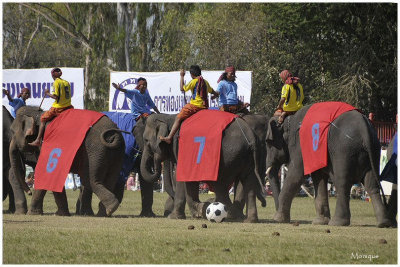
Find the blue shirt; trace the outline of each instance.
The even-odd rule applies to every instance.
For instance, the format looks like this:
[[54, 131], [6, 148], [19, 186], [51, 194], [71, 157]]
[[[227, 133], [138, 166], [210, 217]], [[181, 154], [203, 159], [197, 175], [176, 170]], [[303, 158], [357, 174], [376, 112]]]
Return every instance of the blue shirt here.
[[232, 81], [222, 80], [218, 85], [217, 89], [216, 90], [219, 94], [220, 92], [219, 101], [219, 106], [221, 106], [225, 104], [234, 105], [238, 104], [237, 89], [237, 85], [236, 83]]
[[13, 117], [14, 118], [16, 117], [16, 113], [19, 108], [26, 105], [25, 101], [21, 98], [16, 98], [11, 101], [9, 101], [9, 105], [12, 107], [11, 110], [11, 114]]
[[146, 90], [144, 94], [140, 93], [140, 91], [136, 89], [131, 89], [133, 90], [128, 90], [125, 92], [125, 96], [131, 100], [131, 112], [135, 117], [135, 118], [139, 116], [144, 113], [148, 113], [149, 114], [151, 113], [150, 108], [155, 108], [155, 105], [150, 96], [147, 90]]

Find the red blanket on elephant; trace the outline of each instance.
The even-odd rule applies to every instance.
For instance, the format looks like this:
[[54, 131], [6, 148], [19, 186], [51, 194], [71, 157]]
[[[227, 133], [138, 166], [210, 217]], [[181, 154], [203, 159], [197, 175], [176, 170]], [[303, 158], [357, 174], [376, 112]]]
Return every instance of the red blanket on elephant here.
[[94, 111], [74, 109], [70, 109], [63, 112], [49, 123], [46, 129], [38, 161], [35, 170], [35, 180], [34, 185], [35, 189], [40, 189], [49, 190], [57, 192], [62, 192], [67, 176], [69, 172], [76, 153], [83, 141], [89, 128], [99, 120], [104, 114]]
[[230, 113], [217, 110], [209, 110], [205, 109], [198, 112], [191, 116], [183, 122], [180, 129], [178, 158], [176, 176], [177, 181], [216, 181], [218, 176], [222, 134], [223, 131], [232, 121], [237, 115]]
[[327, 139], [330, 123], [334, 121], [339, 116], [345, 112], [356, 109], [352, 106], [342, 102], [323, 102], [321, 103], [317, 103], [312, 105], [307, 112], [301, 124], [300, 131], [300, 143], [304, 166], [304, 175], [310, 174], [317, 170], [327, 166], [328, 157], [327, 146]]

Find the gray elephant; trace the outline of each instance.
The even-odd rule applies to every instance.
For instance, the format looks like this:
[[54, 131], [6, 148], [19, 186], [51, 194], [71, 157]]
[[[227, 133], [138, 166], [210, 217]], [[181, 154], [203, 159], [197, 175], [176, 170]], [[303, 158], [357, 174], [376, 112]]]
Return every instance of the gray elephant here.
[[[117, 181], [124, 154], [124, 141], [121, 133], [114, 123], [104, 116], [89, 129], [83, 142], [76, 154], [70, 170], [71, 172], [76, 173], [81, 177], [81, 183], [86, 187], [90, 187], [100, 200], [99, 211], [109, 216], [118, 208], [119, 202], [112, 192]], [[15, 197], [16, 209], [16, 213], [23, 214], [27, 213], [27, 206], [24, 191], [28, 190], [24, 177], [22, 162], [22, 155], [28, 152], [39, 156], [40, 148], [29, 146], [28, 143], [33, 141], [37, 136], [41, 113], [36, 106], [26, 106], [20, 108], [17, 112], [17, 116], [11, 125], [12, 135], [9, 153], [12, 173], [10, 182], [12, 186]], [[29, 214], [43, 214], [43, 200], [46, 190], [35, 190], [33, 194]], [[56, 215], [69, 215], [69, 211], [66, 197], [65, 188], [61, 193], [53, 192], [58, 209]]]
[[14, 213], [15, 211], [14, 195], [8, 178], [9, 174], [10, 167], [9, 152], [9, 146], [11, 139], [12, 134], [10, 128], [12, 123], [14, 119], [13, 118], [7, 109], [3, 106], [3, 143], [3, 198], [3, 202], [8, 196], [9, 200], [9, 207], [6, 213]]
[[[371, 197], [379, 228], [390, 226], [390, 221], [387, 217], [386, 208], [381, 198], [379, 178], [379, 165], [380, 145], [373, 127], [366, 117], [356, 110], [352, 110], [344, 113], [334, 120], [334, 126], [329, 127], [328, 139], [328, 166], [311, 173], [315, 189], [315, 205], [317, 217], [313, 220], [313, 224], [325, 224], [341, 226], [346, 226], [350, 224], [350, 211], [349, 207], [350, 189], [353, 184], [362, 182]], [[278, 222], [290, 222], [290, 210], [293, 198], [300, 188], [305, 178], [303, 161], [299, 138], [299, 129], [305, 116], [311, 105], [302, 108], [294, 115], [287, 117], [283, 124], [279, 125], [275, 116], [269, 120], [269, 127], [266, 140], [267, 144], [267, 168], [279, 166], [283, 164], [288, 164], [288, 172], [281, 192], [279, 196], [279, 207], [273, 219]], [[337, 198], [335, 214], [331, 220], [328, 199], [327, 184], [328, 178], [332, 179], [337, 191]]]
[[[180, 182], [176, 182], [175, 170], [176, 166], [173, 162], [169, 160], [165, 160], [163, 163], [163, 168], [162, 168], [164, 188], [168, 195], [164, 208], [164, 216], [166, 217], [170, 215], [173, 211], [174, 207], [174, 202], [179, 201], [180, 210], [182, 210], [180, 218], [185, 218], [184, 210], [186, 202], [185, 195], [184, 183]], [[147, 118], [142, 116], [137, 122], [133, 130], [133, 135], [134, 135], [139, 148], [140, 153], [142, 153], [144, 149], [144, 143], [143, 134], [145, 130]], [[140, 183], [145, 185], [152, 184], [144, 181], [142, 176], [140, 173]], [[140, 170], [140, 160], [137, 160], [136, 163], [139, 163], [139, 165], [136, 169]]]
[[[258, 218], [256, 204], [256, 196], [261, 184], [263, 184], [259, 171], [263, 161], [260, 161], [260, 152], [257, 148], [264, 146], [259, 141], [254, 132], [244, 119], [238, 118], [224, 130], [221, 147], [221, 153], [218, 177], [217, 182], [210, 182], [216, 193], [215, 200], [226, 204], [231, 218], [237, 218], [238, 215], [233, 212], [239, 209], [234, 206], [242, 207], [242, 203], [235, 200], [233, 204], [230, 199], [228, 189], [233, 182], [237, 183], [240, 181], [243, 186], [245, 199], [247, 206], [246, 213], [247, 217], [246, 222], [257, 222]], [[176, 163], [178, 150], [177, 134], [170, 145], [160, 141], [159, 137], [167, 135], [171, 128], [176, 115], [154, 114], [147, 119], [143, 136], [144, 142], [144, 147], [141, 164], [140, 168], [144, 179], [151, 182], [159, 178], [161, 171], [161, 162], [168, 159]], [[186, 191], [186, 199], [193, 217], [205, 217], [205, 212], [208, 203], [201, 203], [199, 200], [199, 182], [186, 182], [184, 184]], [[177, 196], [177, 192], [183, 194], [184, 190], [178, 190], [175, 192], [174, 209], [168, 218], [180, 218], [184, 217], [184, 213], [183, 196]]]

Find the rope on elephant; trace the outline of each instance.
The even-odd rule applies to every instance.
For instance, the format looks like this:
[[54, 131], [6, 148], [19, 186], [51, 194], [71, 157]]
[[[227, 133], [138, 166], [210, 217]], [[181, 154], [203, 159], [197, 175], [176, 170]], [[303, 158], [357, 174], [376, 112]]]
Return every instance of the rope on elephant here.
[[239, 123], [237, 118], [235, 118], [235, 120], [239, 126], [240, 129], [247, 142], [250, 147], [251, 145], [242, 128], [240, 124], [241, 123]]

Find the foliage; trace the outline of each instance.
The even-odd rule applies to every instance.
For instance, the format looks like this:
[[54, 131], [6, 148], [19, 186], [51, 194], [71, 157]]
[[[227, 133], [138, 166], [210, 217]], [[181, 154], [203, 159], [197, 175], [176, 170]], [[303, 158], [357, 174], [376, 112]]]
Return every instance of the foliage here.
[[[299, 226], [273, 223], [272, 218], [275, 210], [272, 197], [267, 198], [268, 206], [263, 208], [258, 204], [258, 210], [261, 223], [256, 224], [236, 223], [212, 223], [204, 219], [173, 220], [161, 217], [167, 193], [154, 193], [154, 211], [158, 216], [154, 218], [140, 218], [140, 192], [126, 191], [121, 205], [112, 218], [103, 218], [79, 216], [61, 217], [53, 215], [56, 209], [53, 196], [49, 191], [45, 197], [44, 204], [45, 216], [14, 215], [3, 214], [3, 264], [10, 264], [397, 264], [397, 229], [383, 229], [374, 227], [376, 222], [371, 203], [358, 200], [351, 200], [350, 204], [352, 212], [352, 225], [348, 227], [335, 227], [310, 225], [315, 215], [313, 199], [296, 197], [292, 206], [292, 219], [300, 222]], [[72, 213], [78, 195], [78, 191], [67, 190], [69, 204]], [[379, 256], [370, 260], [367, 258], [353, 259], [351, 254]], [[330, 198], [331, 211], [333, 212], [336, 198]], [[201, 194], [199, 198], [203, 201], [211, 197], [207, 194]], [[385, 239], [388, 244], [380, 244], [379, 239]], [[93, 197], [93, 206], [96, 207], [97, 197]], [[193, 225], [196, 229], [188, 230], [188, 225]], [[208, 228], [202, 228], [202, 224], [206, 224]], [[277, 237], [274, 232], [281, 233]], [[188, 207], [186, 213], [188, 217]]]
[[239, 70], [251, 70], [253, 74], [251, 105], [253, 111], [271, 114], [280, 98], [281, 83], [278, 73], [286, 68], [300, 78], [305, 90], [305, 104], [323, 101], [346, 101], [366, 113], [373, 112], [378, 120], [394, 120], [397, 108], [397, 3], [135, 3], [122, 3], [4, 3], [3, 8], [3, 68], [33, 68], [57, 66], [85, 67], [85, 104], [88, 109], [103, 110], [107, 108], [109, 80], [109, 71], [175, 71], [197, 63], [202, 69], [221, 70], [232, 63]]

